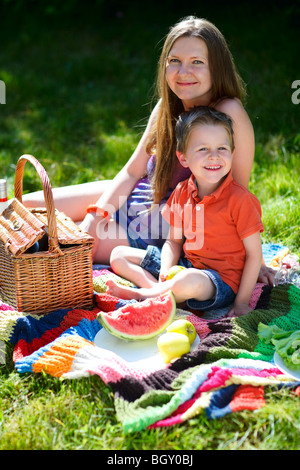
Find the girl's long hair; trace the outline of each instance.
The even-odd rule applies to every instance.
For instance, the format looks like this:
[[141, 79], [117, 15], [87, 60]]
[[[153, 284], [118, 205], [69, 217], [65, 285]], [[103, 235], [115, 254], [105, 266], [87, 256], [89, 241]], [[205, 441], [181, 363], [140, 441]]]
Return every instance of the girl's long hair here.
[[203, 40], [207, 47], [210, 72], [212, 79], [212, 96], [211, 105], [223, 98], [237, 98], [242, 100], [245, 94], [244, 84], [237, 71], [231, 54], [225, 39], [221, 32], [209, 21], [190, 16], [184, 19], [171, 28], [165, 40], [158, 65], [156, 88], [156, 94], [160, 101], [156, 122], [152, 126], [146, 147], [147, 153], [156, 155], [156, 166], [152, 181], [154, 197], [154, 203], [159, 203], [167, 193], [177, 159], [176, 154], [175, 123], [180, 113], [185, 110], [180, 99], [172, 92], [167, 83], [165, 74], [168, 55], [175, 41], [182, 37], [197, 37]]

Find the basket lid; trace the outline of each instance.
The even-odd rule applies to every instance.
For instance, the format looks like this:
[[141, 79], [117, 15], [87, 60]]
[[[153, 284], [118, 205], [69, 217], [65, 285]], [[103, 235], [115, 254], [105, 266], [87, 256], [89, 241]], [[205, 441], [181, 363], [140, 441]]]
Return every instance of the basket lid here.
[[[0, 239], [4, 243], [6, 250], [16, 257], [23, 254], [46, 234], [48, 235], [48, 229], [47, 210], [44, 208], [28, 209], [14, 197], [8, 208], [4, 211], [0, 217]], [[55, 209], [58, 242], [60, 246], [65, 245], [81, 245], [94, 243], [94, 238], [84, 231], [69, 218], [64, 213], [60, 212]]]
[[[81, 229], [78, 225], [74, 223], [72, 219], [67, 216], [62, 212], [55, 209], [55, 214], [57, 229], [57, 233], [58, 241], [60, 245], [80, 244], [89, 244], [94, 243], [94, 238], [86, 232]], [[47, 226], [47, 212], [45, 208], [38, 208], [34, 209], [31, 209], [31, 213], [37, 218], [44, 228], [45, 232], [48, 233]]]
[[7, 251], [11, 252], [12, 255], [17, 256], [25, 252], [45, 234], [45, 224], [34, 216], [24, 205], [14, 198], [10, 204], [5, 210], [0, 217], [0, 239], [4, 244]]

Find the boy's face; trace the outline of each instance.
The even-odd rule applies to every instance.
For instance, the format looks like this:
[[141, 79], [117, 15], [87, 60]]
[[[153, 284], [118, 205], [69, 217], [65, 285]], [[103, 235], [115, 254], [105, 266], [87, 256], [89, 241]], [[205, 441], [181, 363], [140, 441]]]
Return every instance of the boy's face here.
[[188, 139], [186, 150], [184, 154], [177, 153], [180, 163], [185, 167], [189, 167], [196, 178], [198, 184], [201, 185], [211, 186], [212, 191], [216, 189], [221, 183], [230, 170], [232, 161], [232, 154], [228, 132], [222, 125], [199, 125], [193, 128]]

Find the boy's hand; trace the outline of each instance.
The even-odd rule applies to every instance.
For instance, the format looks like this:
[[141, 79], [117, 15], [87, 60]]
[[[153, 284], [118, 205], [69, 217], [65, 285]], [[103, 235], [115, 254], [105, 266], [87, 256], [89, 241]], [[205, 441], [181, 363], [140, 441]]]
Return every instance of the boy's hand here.
[[260, 232], [257, 232], [243, 239], [243, 243], [245, 248], [246, 257], [243, 271], [237, 295], [232, 309], [227, 313], [226, 317], [241, 316], [246, 314], [253, 310], [249, 305], [250, 299], [257, 280], [262, 261], [262, 250], [261, 245]]
[[166, 281], [167, 275], [167, 273], [160, 272], [159, 277], [159, 282], [162, 282]]
[[234, 304], [234, 305], [231, 309], [226, 315], [226, 317], [242, 316], [252, 311], [252, 309], [248, 304], [244, 303], [240, 303], [238, 304]]

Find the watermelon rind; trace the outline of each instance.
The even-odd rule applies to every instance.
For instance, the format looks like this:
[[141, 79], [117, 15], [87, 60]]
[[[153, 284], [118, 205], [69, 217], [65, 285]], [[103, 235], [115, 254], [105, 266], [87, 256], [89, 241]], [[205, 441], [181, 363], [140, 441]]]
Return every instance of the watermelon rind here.
[[154, 298], [149, 298], [143, 301], [126, 305], [116, 310], [109, 312], [100, 312], [97, 317], [98, 320], [105, 330], [117, 338], [130, 341], [144, 340], [152, 338], [162, 333], [173, 320], [176, 312], [176, 302], [172, 291]]

